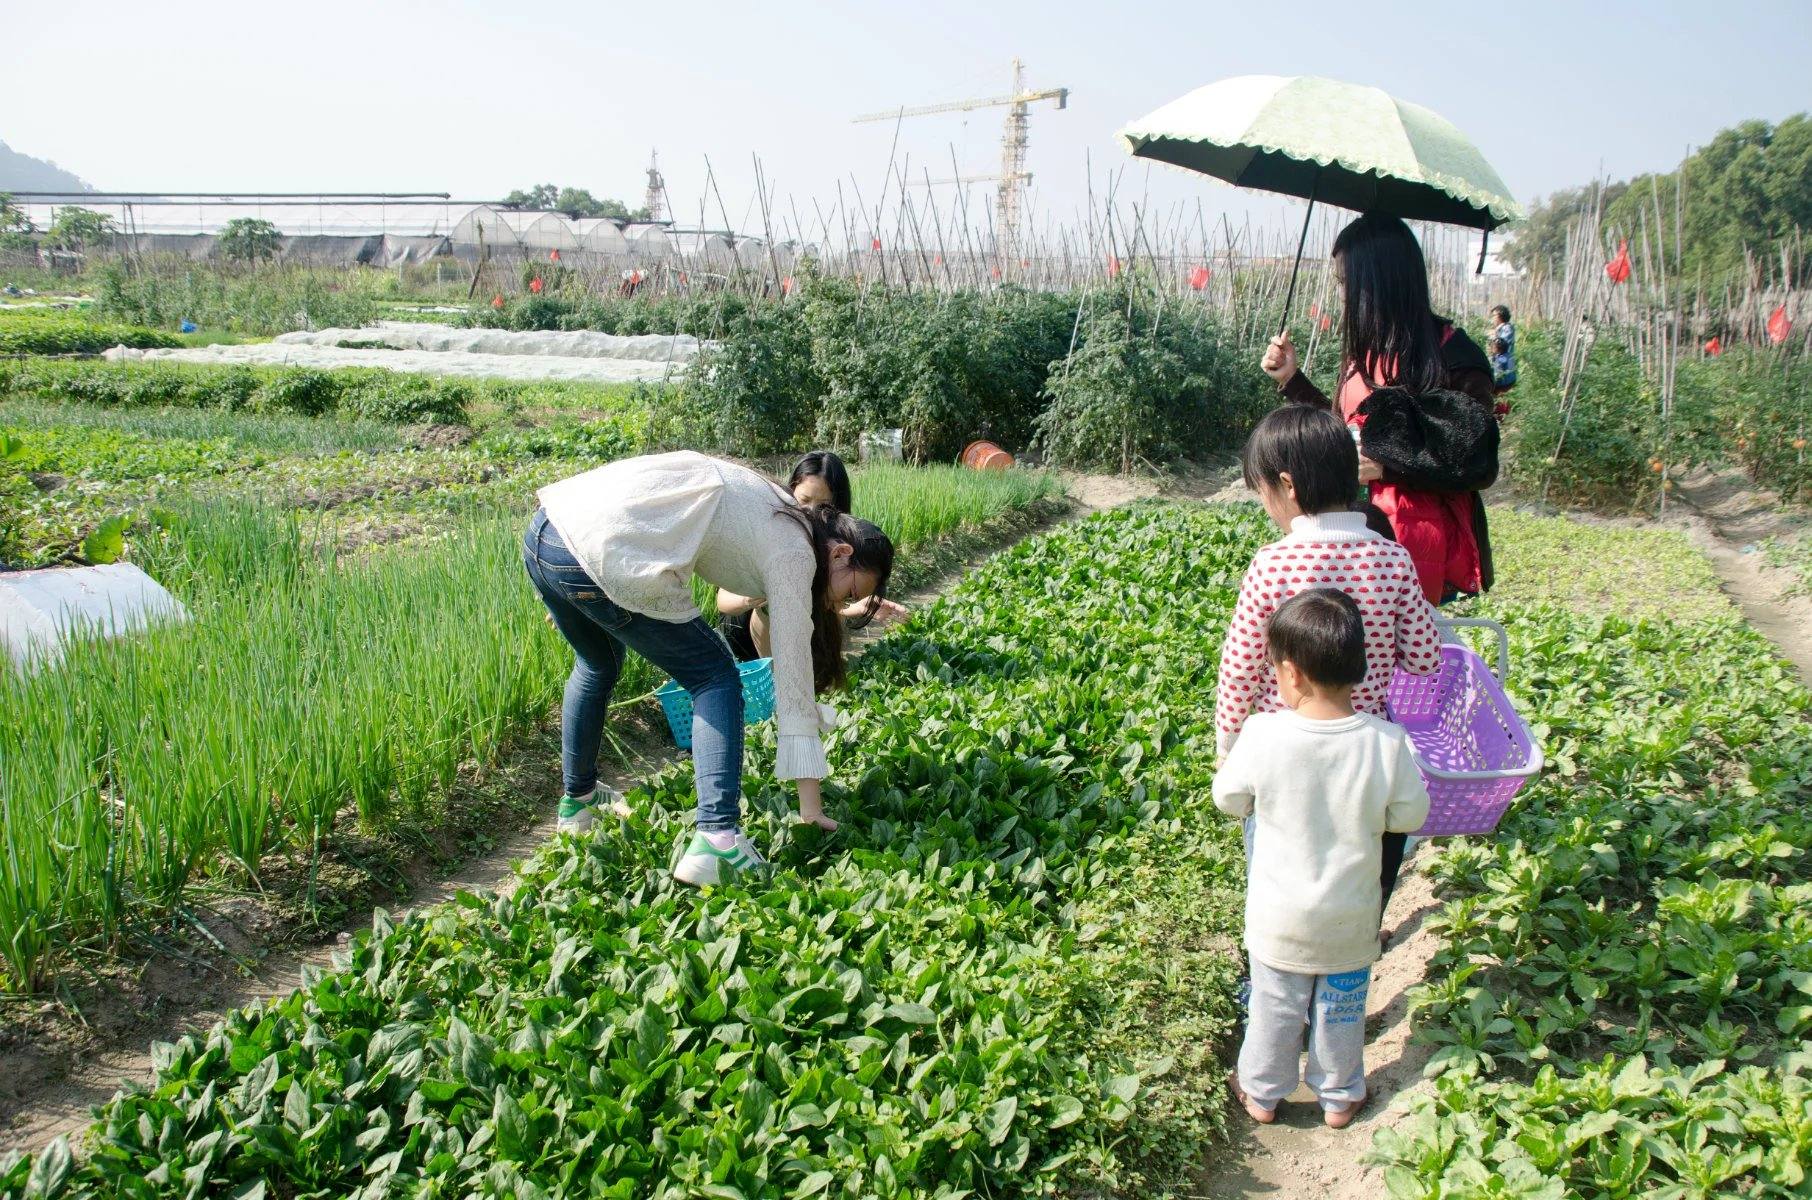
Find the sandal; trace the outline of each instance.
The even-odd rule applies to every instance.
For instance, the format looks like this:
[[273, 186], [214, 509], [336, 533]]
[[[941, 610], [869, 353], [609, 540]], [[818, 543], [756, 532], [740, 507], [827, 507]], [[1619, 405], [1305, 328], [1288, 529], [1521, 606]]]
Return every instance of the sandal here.
[[1248, 1096], [1238, 1083], [1237, 1072], [1229, 1077], [1229, 1086], [1233, 1094], [1249, 1117], [1257, 1123], [1266, 1125], [1276, 1122], [1276, 1109], [1266, 1109]]

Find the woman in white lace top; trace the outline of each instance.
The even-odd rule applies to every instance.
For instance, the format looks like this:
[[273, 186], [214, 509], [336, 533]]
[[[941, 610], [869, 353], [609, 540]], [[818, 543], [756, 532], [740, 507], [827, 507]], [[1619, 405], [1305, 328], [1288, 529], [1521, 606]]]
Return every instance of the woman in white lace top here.
[[674, 875], [691, 884], [715, 883], [723, 862], [743, 869], [762, 862], [739, 826], [743, 717], [740, 677], [733, 656], [693, 603], [690, 578], [695, 574], [726, 591], [767, 598], [779, 739], [775, 775], [798, 782], [801, 819], [834, 829], [822, 808], [820, 781], [828, 772], [822, 737], [835, 715], [817, 704], [816, 693], [843, 681], [843, 628], [840, 609], [850, 601], [885, 593], [894, 549], [880, 529], [825, 507], [800, 509], [780, 486], [754, 470], [690, 451], [622, 460], [547, 486], [525, 540], [525, 564], [553, 619], [576, 653], [563, 708], [564, 829], [588, 828], [599, 804], [596, 762], [605, 714], [626, 647], [635, 650], [686, 688], [694, 704], [693, 752], [699, 802], [697, 831]]

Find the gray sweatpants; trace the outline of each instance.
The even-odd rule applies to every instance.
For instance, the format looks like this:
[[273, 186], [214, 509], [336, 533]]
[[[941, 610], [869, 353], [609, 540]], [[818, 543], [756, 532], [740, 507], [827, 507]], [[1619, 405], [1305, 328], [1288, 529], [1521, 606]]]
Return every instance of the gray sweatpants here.
[[[1337, 1109], [1365, 1097], [1364, 1022], [1371, 969], [1317, 977], [1280, 971], [1250, 957], [1251, 995], [1246, 1031], [1236, 1066], [1242, 1091], [1262, 1107], [1272, 1108], [1306, 1080], [1326, 1110]], [[1306, 1027], [1308, 1035], [1307, 1072], [1300, 1068]]]

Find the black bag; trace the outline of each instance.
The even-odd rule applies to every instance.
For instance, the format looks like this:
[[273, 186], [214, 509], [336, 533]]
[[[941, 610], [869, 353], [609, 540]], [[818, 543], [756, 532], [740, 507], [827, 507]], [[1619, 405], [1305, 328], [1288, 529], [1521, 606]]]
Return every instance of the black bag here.
[[1357, 413], [1365, 418], [1361, 433], [1361, 454], [1382, 466], [1388, 482], [1410, 490], [1445, 492], [1479, 491], [1492, 486], [1498, 475], [1499, 427], [1493, 413], [1468, 394], [1443, 390], [1414, 394], [1403, 388], [1384, 388], [1373, 391], [1358, 407]]

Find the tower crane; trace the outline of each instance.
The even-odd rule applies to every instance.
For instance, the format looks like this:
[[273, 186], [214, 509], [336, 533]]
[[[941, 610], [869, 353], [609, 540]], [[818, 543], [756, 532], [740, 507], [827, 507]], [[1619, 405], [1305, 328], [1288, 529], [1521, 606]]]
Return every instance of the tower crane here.
[[908, 117], [967, 111], [1004, 105], [1008, 110], [1003, 131], [1001, 169], [997, 176], [963, 176], [947, 182], [998, 181], [996, 212], [999, 248], [1004, 258], [1017, 258], [1023, 192], [1031, 177], [1025, 168], [1028, 146], [1029, 106], [1037, 101], [1054, 100], [1058, 109], [1066, 108], [1070, 89], [1063, 87], [1034, 90], [1026, 89], [1022, 61], [1016, 57], [1012, 63], [1012, 90], [1008, 94], [927, 105], [896, 108], [892, 110], [866, 114], [854, 118], [855, 123], [893, 121]]

